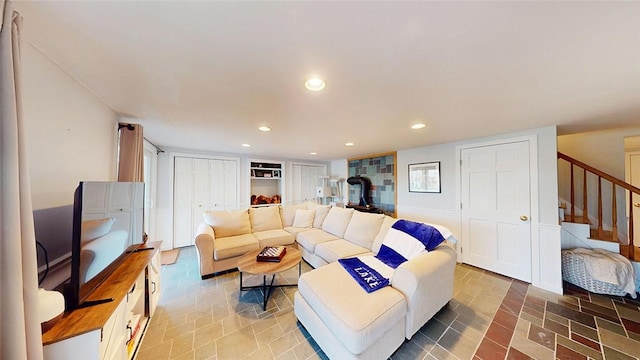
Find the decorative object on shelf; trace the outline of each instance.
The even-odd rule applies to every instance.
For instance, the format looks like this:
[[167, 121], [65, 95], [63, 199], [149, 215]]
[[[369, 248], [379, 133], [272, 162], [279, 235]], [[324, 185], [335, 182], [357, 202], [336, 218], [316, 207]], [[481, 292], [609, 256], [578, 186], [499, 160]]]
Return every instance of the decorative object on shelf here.
[[281, 196], [277, 194], [270, 197], [263, 195], [251, 195], [251, 205], [259, 205], [276, 204], [280, 204], [281, 202]]
[[409, 192], [440, 193], [441, 193], [440, 162], [419, 163], [415, 164], [409, 164]]
[[280, 262], [286, 253], [286, 247], [282, 246], [267, 246], [257, 255], [256, 260], [259, 262]]
[[255, 162], [251, 162], [251, 177], [257, 179], [265, 178], [270, 179], [274, 178], [277, 179], [281, 178], [282, 174], [281, 172], [282, 164], [277, 163]]

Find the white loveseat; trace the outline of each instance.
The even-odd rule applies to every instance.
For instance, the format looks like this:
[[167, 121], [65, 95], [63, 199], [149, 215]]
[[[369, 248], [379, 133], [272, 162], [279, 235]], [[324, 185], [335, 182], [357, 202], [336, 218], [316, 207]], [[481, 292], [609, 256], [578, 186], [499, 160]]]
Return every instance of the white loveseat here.
[[250, 251], [267, 246], [278, 246], [291, 245], [295, 243], [295, 235], [283, 229], [281, 213], [279, 206], [267, 206], [238, 211], [205, 211], [203, 215], [204, 221], [198, 226], [195, 242], [199, 262], [200, 274], [203, 279], [213, 276], [217, 273], [236, 268], [238, 258]]

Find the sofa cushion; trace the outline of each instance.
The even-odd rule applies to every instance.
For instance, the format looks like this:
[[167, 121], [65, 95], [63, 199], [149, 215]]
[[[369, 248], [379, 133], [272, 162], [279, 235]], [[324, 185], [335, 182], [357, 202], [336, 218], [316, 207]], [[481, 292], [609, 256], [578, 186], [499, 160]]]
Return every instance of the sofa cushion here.
[[231, 236], [247, 234], [251, 234], [251, 226], [248, 210], [241, 210], [239, 211], [207, 211], [203, 212], [204, 222], [212, 227], [216, 238], [221, 238]]
[[269, 230], [257, 232], [252, 233], [258, 240], [260, 249], [266, 246], [281, 246], [293, 244], [295, 241], [295, 236], [288, 232], [282, 229], [272, 229], [274, 230]]
[[243, 235], [231, 236], [215, 239], [214, 252], [213, 256], [215, 260], [220, 260], [237, 256], [242, 255], [248, 252], [259, 248], [259, 244], [257, 238], [252, 234], [245, 234]]
[[379, 232], [373, 242], [372, 247], [372, 252], [377, 254], [387, 233], [397, 219], [393, 218], [389, 216], [385, 216]]
[[309, 210], [297, 209], [294, 217], [294, 221], [292, 225], [293, 227], [302, 228], [312, 228], [315, 214], [316, 210]]
[[335, 236], [319, 229], [312, 229], [308, 231], [297, 233], [296, 239], [299, 245], [303, 247], [310, 252], [313, 253], [317, 244], [324, 242], [339, 239]]
[[365, 213], [363, 212], [355, 211], [352, 216], [350, 221], [344, 234], [344, 239], [369, 250], [371, 249], [376, 236], [379, 232], [385, 216], [384, 214]]
[[322, 225], [325, 219], [331, 208], [331, 206], [329, 205], [323, 205], [312, 203], [307, 203], [307, 209], [316, 211], [314, 219], [314, 222], [313, 227], [318, 229], [322, 228]]
[[279, 207], [275, 206], [265, 206], [263, 207], [250, 208], [249, 211], [252, 232], [256, 232], [268, 230], [278, 229], [282, 229], [282, 224]]
[[284, 227], [284, 230], [294, 235], [295, 237], [298, 233], [303, 232], [313, 230], [313, 228], [306, 228], [288, 227]]
[[329, 241], [317, 244], [315, 248], [315, 254], [327, 262], [330, 263], [334, 262], [340, 259], [364, 255], [373, 255], [368, 249], [343, 239], [336, 239], [338, 240]]
[[350, 209], [338, 207], [332, 207], [324, 220], [322, 224], [322, 230], [330, 233], [340, 238], [342, 238], [354, 212], [354, 209]]
[[377, 342], [385, 332], [404, 320], [407, 310], [407, 306], [404, 295], [392, 287], [388, 286], [372, 293], [366, 293], [336, 261], [323, 267], [306, 273], [301, 276], [298, 283], [298, 291], [318, 316], [352, 354], [359, 354]]
[[308, 205], [302, 204], [297, 205], [288, 205], [280, 206], [280, 214], [283, 227], [289, 227], [293, 226], [294, 216], [295, 218], [295, 213], [297, 209], [301, 209], [306, 210]]

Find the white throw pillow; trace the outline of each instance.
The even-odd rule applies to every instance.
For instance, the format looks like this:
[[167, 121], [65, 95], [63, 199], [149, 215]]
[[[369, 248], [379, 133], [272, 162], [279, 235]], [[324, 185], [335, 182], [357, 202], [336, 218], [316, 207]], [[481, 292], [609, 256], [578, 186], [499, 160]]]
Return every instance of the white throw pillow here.
[[217, 238], [232, 236], [236, 235], [251, 234], [251, 224], [249, 218], [249, 212], [245, 209], [240, 211], [207, 211], [203, 212], [204, 222], [211, 226], [214, 230], [214, 233]]
[[81, 241], [83, 242], [95, 239], [102, 236], [106, 235], [111, 229], [116, 220], [115, 218], [102, 218], [104, 219], [87, 220], [83, 221], [81, 225]]
[[322, 224], [322, 230], [338, 237], [343, 238], [344, 234], [353, 214], [354, 210], [350, 208], [332, 207], [324, 220]]
[[302, 228], [311, 228], [313, 225], [315, 215], [316, 211], [314, 210], [308, 210], [296, 209], [295, 215], [293, 223], [293, 227]]
[[293, 224], [295, 214], [298, 209], [306, 210], [307, 206], [304, 204], [300, 204], [298, 205], [280, 205], [280, 213], [283, 227], [291, 227]]
[[307, 203], [307, 209], [310, 210], [315, 210], [316, 212], [315, 214], [313, 227], [318, 229], [322, 228], [322, 225], [325, 219], [331, 208], [331, 206], [329, 205], [323, 205], [311, 203]]

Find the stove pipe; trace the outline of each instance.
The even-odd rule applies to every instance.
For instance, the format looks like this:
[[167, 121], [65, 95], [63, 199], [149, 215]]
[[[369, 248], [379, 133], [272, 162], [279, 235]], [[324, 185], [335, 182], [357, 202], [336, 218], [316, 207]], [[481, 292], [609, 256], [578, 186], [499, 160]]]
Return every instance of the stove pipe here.
[[361, 189], [360, 194], [359, 206], [369, 206], [369, 195], [371, 183], [369, 179], [365, 177], [363, 177], [359, 176], [349, 177], [346, 182], [352, 185], [360, 185]]

